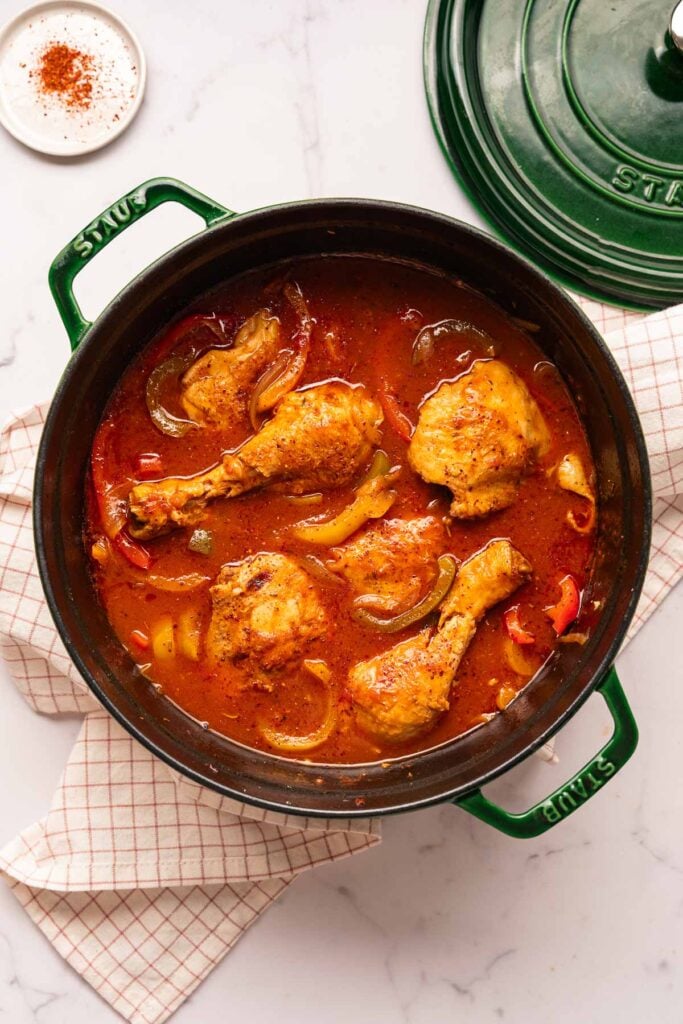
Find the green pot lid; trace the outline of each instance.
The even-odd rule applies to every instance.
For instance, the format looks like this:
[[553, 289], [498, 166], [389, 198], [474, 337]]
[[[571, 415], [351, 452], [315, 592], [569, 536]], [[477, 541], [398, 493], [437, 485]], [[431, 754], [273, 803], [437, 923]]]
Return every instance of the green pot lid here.
[[435, 130], [450, 164], [479, 210], [512, 245], [567, 285], [593, 298], [638, 308], [657, 308], [683, 301], [683, 1], [672, 15], [673, 0], [454, 0], [430, 0], [425, 31], [425, 83]]

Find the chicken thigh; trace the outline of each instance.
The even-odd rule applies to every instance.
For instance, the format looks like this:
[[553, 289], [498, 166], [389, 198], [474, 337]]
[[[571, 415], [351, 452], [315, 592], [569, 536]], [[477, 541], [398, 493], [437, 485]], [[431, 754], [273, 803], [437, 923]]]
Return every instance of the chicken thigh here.
[[408, 452], [410, 466], [428, 482], [446, 486], [453, 492], [453, 499], [450, 510], [452, 516], [465, 519], [482, 517], [511, 505], [517, 496], [520, 480], [534, 459], [546, 451], [549, 443], [548, 431], [539, 409], [522, 380], [501, 361], [493, 360], [475, 362], [471, 369], [453, 382], [444, 382], [422, 406]]
[[211, 349], [194, 362], [183, 376], [181, 402], [189, 418], [203, 425], [230, 429], [245, 416], [252, 388], [265, 369], [274, 361], [281, 347], [280, 321], [264, 309], [247, 319], [238, 332], [232, 347]]
[[327, 616], [316, 584], [293, 558], [281, 554], [264, 552], [246, 558], [238, 563], [223, 566], [211, 591], [212, 615], [206, 639], [206, 649], [209, 659], [215, 662], [238, 661], [250, 658], [266, 669], [278, 668], [303, 656], [306, 645], [326, 632]]
[[268, 485], [286, 484], [288, 492], [299, 494], [315, 489], [324, 490], [347, 484], [367, 460], [372, 449], [380, 441], [381, 408], [364, 387], [350, 385], [341, 381], [332, 381], [286, 395], [276, 407], [275, 415], [236, 452], [225, 453], [218, 465], [203, 473], [187, 478], [171, 478], [135, 485], [129, 494], [130, 532], [135, 538], [146, 539], [180, 526], [196, 525], [202, 518], [207, 501], [219, 497], [231, 497]]
[[434, 517], [426, 516], [422, 518], [381, 520], [371, 525], [349, 542], [330, 551], [332, 558], [326, 563], [329, 569], [345, 578], [356, 595], [367, 595], [373, 597], [372, 606], [392, 612], [408, 607], [418, 600], [424, 587], [435, 578], [438, 569], [437, 560], [444, 547], [444, 531], [442, 523]]
[[358, 723], [365, 731], [388, 742], [404, 742], [429, 729], [440, 714], [448, 709], [450, 690], [462, 659], [475, 634], [478, 623], [492, 606], [512, 594], [531, 574], [531, 566], [508, 540], [494, 540], [462, 564], [452, 588], [443, 605], [436, 632], [427, 629], [403, 641], [384, 653], [355, 665], [350, 672], [347, 687]]

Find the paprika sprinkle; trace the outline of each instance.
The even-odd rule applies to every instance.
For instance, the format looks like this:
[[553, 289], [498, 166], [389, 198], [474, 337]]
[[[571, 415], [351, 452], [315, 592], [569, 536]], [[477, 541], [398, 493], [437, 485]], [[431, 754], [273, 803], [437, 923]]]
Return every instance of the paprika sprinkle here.
[[42, 52], [37, 69], [31, 72], [31, 77], [37, 79], [38, 89], [42, 94], [55, 94], [63, 101], [67, 108], [78, 110], [86, 109], [91, 105], [94, 75], [94, 61], [91, 55], [62, 43], [53, 42]]

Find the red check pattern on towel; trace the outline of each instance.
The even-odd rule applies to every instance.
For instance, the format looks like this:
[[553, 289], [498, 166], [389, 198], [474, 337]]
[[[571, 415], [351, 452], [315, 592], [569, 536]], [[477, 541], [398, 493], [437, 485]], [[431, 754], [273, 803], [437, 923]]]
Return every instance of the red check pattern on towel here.
[[640, 601], [626, 639], [631, 638], [681, 577], [683, 570], [683, 304], [646, 317], [575, 296], [580, 305], [602, 333], [630, 388], [641, 420], [649, 455], [653, 492], [653, 534], [648, 570]]
[[135, 1024], [160, 1024], [167, 1019], [299, 872], [368, 849], [381, 840], [378, 820], [332, 821], [280, 815], [227, 800], [175, 775], [134, 740], [97, 704], [68, 658], [46, 606], [35, 563], [31, 517], [31, 499], [35, 457], [47, 406], [39, 406], [10, 421], [0, 439], [0, 649], [21, 693], [35, 710], [47, 714], [85, 712], [84, 722], [47, 816], [12, 840], [0, 853], [0, 868], [29, 915], [68, 962], [125, 1018]]
[[[32, 707], [42, 713], [84, 712], [84, 723], [48, 814], [0, 850], [0, 868], [22, 905], [59, 952], [123, 1017], [135, 1024], [162, 1024], [228, 951], [248, 927], [302, 870], [368, 849], [380, 840], [376, 820], [348, 822], [290, 818], [230, 801], [173, 774], [124, 732], [95, 702], [67, 656], [47, 611], [35, 563], [31, 522], [31, 500], [35, 455], [47, 406], [38, 406], [8, 423], [0, 439], [0, 646], [18, 688]], [[629, 635], [633, 635], [680, 577], [683, 564], [683, 307], [645, 318], [580, 300], [606, 337], [634, 393], [646, 432], [656, 494], [654, 543], [644, 593]]]

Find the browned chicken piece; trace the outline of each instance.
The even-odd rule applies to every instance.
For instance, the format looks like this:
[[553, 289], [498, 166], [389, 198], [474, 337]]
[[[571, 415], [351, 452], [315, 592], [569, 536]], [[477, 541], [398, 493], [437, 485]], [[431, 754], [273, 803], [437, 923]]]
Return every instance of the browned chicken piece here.
[[388, 742], [405, 742], [428, 730], [449, 706], [450, 690], [462, 659], [476, 631], [477, 624], [491, 607], [512, 594], [531, 574], [531, 565], [507, 540], [494, 540], [462, 564], [452, 588], [443, 605], [439, 623], [435, 632], [426, 629], [415, 636], [403, 641], [384, 653], [355, 665], [349, 674], [348, 687], [357, 720], [364, 730]]
[[367, 460], [373, 447], [380, 441], [381, 408], [364, 387], [333, 381], [287, 394], [276, 407], [275, 415], [237, 451], [224, 454], [220, 463], [206, 472], [187, 478], [172, 478], [135, 485], [129, 494], [130, 533], [137, 538], [146, 539], [180, 526], [196, 525], [202, 519], [207, 502], [218, 497], [232, 497], [267, 485], [286, 486], [288, 493], [300, 494], [313, 490], [324, 490], [347, 484]]
[[264, 309], [249, 318], [238, 331], [232, 347], [211, 349], [199, 358], [183, 375], [181, 402], [188, 416], [197, 423], [229, 429], [243, 418], [247, 410], [250, 394], [257, 380], [278, 355], [281, 347], [280, 321]]
[[238, 563], [223, 566], [211, 591], [212, 615], [206, 639], [206, 652], [213, 662], [253, 660], [267, 670], [278, 668], [303, 656], [307, 645], [324, 634], [327, 624], [327, 616], [316, 584], [294, 559], [286, 555], [265, 552], [250, 556]]
[[401, 519], [381, 520], [371, 525], [349, 542], [330, 551], [332, 557], [326, 564], [330, 570], [343, 576], [348, 582], [356, 595], [367, 595], [377, 599], [369, 603], [374, 607], [388, 611], [397, 611], [409, 607], [418, 600], [426, 585], [434, 579], [438, 569], [437, 560], [444, 547], [444, 528], [439, 519], [429, 516], [407, 520]]
[[494, 359], [476, 362], [470, 370], [453, 382], [444, 382], [422, 406], [408, 452], [410, 466], [428, 482], [447, 486], [452, 492], [451, 516], [464, 519], [482, 517], [511, 505], [517, 496], [520, 480], [536, 457], [544, 453], [549, 445], [549, 433], [539, 409], [522, 380], [502, 362]]

